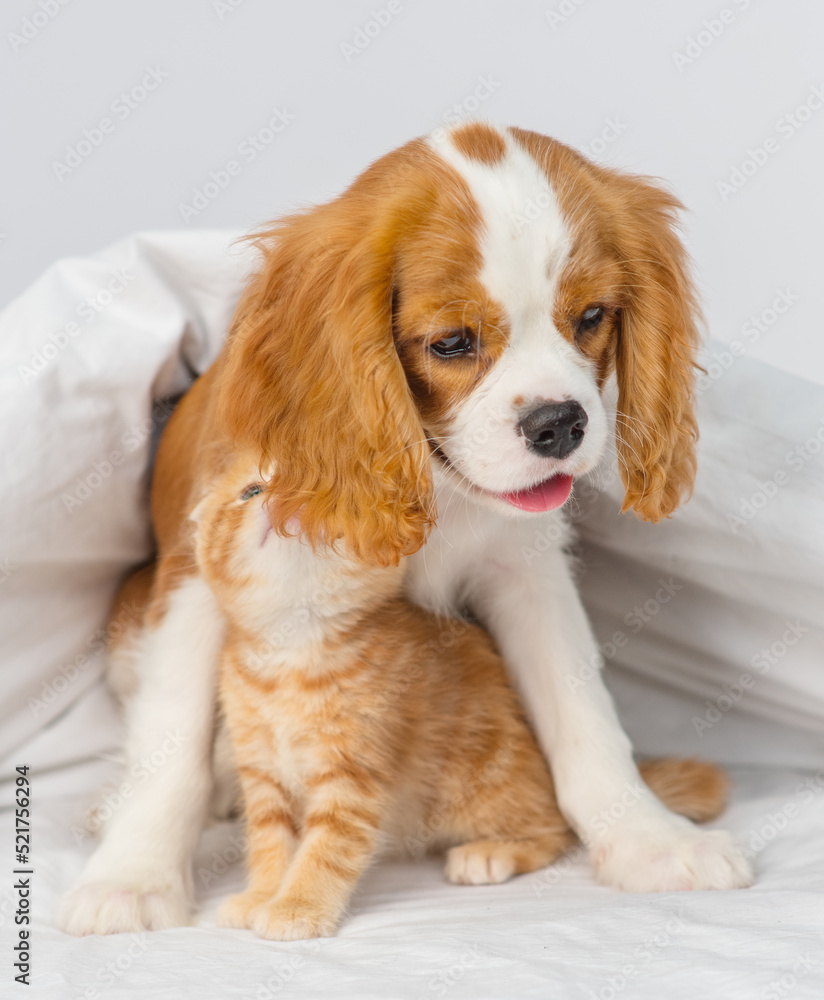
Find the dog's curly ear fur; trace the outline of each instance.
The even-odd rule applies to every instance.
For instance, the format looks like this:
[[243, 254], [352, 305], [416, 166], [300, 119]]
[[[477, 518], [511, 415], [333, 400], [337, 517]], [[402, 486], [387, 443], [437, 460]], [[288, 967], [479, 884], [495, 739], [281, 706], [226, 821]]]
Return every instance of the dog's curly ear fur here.
[[256, 238], [264, 263], [240, 303], [220, 372], [219, 419], [235, 441], [259, 449], [262, 462], [273, 461], [276, 471], [270, 511], [275, 531], [288, 535], [287, 522], [298, 517], [302, 536], [315, 547], [342, 541], [348, 554], [372, 564], [390, 565], [421, 547], [435, 516], [427, 439], [393, 342], [392, 315], [393, 238], [375, 220], [366, 225], [348, 209], [345, 196], [329, 204], [287, 218]]
[[619, 389], [616, 443], [626, 493], [623, 510], [632, 509], [643, 520], [657, 521], [675, 511], [684, 495], [691, 492], [696, 467], [695, 452], [697, 425], [694, 410], [694, 361], [699, 339], [697, 325], [700, 315], [691, 279], [687, 254], [676, 231], [677, 215], [682, 206], [673, 196], [646, 178], [612, 175], [619, 182], [622, 205], [619, 240], [627, 276], [627, 306], [622, 310], [616, 357], [617, 380]]

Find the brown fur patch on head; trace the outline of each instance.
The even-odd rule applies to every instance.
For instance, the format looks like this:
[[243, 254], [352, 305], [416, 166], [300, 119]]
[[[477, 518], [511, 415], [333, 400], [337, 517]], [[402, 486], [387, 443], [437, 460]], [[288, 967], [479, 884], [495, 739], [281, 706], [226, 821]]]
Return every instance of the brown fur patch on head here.
[[[511, 135], [542, 166], [558, 198], [573, 235], [573, 250], [561, 284], [554, 317], [560, 331], [596, 364], [601, 383], [615, 369], [619, 388], [616, 439], [622, 477], [626, 488], [624, 509], [633, 508], [639, 517], [654, 522], [672, 513], [692, 487], [695, 473], [695, 440], [697, 435], [693, 388], [700, 313], [691, 279], [688, 257], [676, 230], [679, 202], [652, 179], [624, 174], [594, 164], [562, 143], [534, 133], [512, 128]], [[603, 306], [605, 315], [598, 327], [581, 335], [581, 314], [591, 306]]]
[[499, 132], [491, 126], [482, 122], [471, 122], [460, 126], [450, 132], [449, 137], [453, 146], [468, 159], [477, 161], [491, 166], [503, 160], [506, 150], [505, 141]]

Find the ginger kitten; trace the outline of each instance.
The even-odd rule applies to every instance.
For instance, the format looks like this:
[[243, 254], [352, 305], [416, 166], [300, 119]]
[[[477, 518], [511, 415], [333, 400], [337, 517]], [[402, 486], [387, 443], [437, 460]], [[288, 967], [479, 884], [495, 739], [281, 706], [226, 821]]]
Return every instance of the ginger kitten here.
[[[477, 626], [432, 615], [403, 598], [403, 567], [368, 567], [333, 551], [320, 556], [296, 538], [281, 538], [271, 529], [266, 505], [277, 502], [254, 460], [244, 456], [225, 474], [219, 488], [195, 510], [198, 562], [225, 611], [227, 627], [221, 662], [221, 699], [236, 754], [250, 842], [247, 890], [225, 902], [218, 917], [224, 926], [252, 928], [265, 938], [286, 940], [334, 934], [359, 878], [377, 853], [398, 845], [446, 850], [446, 878], [455, 883], [494, 883], [548, 865], [576, 841], [557, 806], [550, 774], [488, 635]], [[726, 782], [720, 770], [699, 762], [666, 760], [641, 768], [646, 780], [667, 805], [697, 821], [715, 817], [723, 804]]]

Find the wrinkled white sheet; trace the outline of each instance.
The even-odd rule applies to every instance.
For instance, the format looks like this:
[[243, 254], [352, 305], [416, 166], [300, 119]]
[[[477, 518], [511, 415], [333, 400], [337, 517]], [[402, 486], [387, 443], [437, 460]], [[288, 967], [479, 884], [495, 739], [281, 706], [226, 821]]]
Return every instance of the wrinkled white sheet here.
[[[442, 880], [440, 860], [381, 863], [367, 874], [339, 937], [316, 943], [264, 943], [249, 932], [217, 930], [213, 923], [218, 900], [241, 887], [242, 872], [235, 862], [240, 828], [225, 823], [206, 831], [195, 869], [201, 908], [197, 926], [152, 934], [74, 939], [52, 929], [52, 914], [60, 893], [78, 873], [92, 844], [76, 842], [70, 828], [80, 820], [79, 796], [37, 802], [34, 853], [36, 872], [32, 995], [50, 1000], [147, 997], [204, 1000], [335, 997], [355, 1000], [448, 997], [452, 1000], [509, 1000], [515, 998], [666, 1000], [751, 1000], [791, 996], [797, 1000], [822, 1000], [824, 985], [824, 772], [815, 793], [798, 789], [806, 775], [792, 770], [736, 770], [736, 801], [723, 821], [756, 849], [758, 883], [753, 889], [726, 893], [621, 894], [593, 884], [585, 860], [564, 861], [544, 871], [492, 887], [451, 886]], [[75, 772], [64, 791], [92, 787], [97, 777]], [[1, 937], [10, 934], [8, 898], [0, 897]], [[3, 816], [3, 844], [10, 824]]]
[[[239, 884], [238, 867], [201, 886], [201, 925], [139, 939], [70, 939], [52, 929], [55, 900], [79, 872], [92, 844], [75, 842], [71, 832], [120, 741], [120, 723], [100, 680], [99, 631], [121, 572], [151, 551], [146, 501], [152, 442], [163, 422], [151, 403], [179, 394], [218, 352], [249, 261], [228, 246], [234, 233], [139, 234], [92, 257], [58, 263], [0, 316], [0, 775], [0, 804], [9, 804], [14, 766], [30, 764], [35, 797], [36, 935], [33, 949], [38, 997], [253, 997], [284, 996], [419, 997], [695, 997], [824, 997], [824, 788], [807, 795], [797, 785], [824, 765], [824, 526], [822, 516], [824, 390], [739, 357], [701, 395], [701, 471], [693, 500], [668, 523], [654, 527], [618, 515], [618, 484], [599, 478], [600, 490], [577, 489], [583, 561], [582, 588], [607, 656], [608, 676], [636, 745], [645, 752], [697, 754], [739, 764], [736, 804], [724, 820], [748, 842], [765, 830], [757, 887], [744, 893], [626, 897], [594, 886], [583, 862], [492, 888], [452, 888], [441, 881], [438, 862], [382, 864], [367, 879], [340, 938], [317, 946], [264, 944], [245, 934], [211, 929], [216, 900]], [[199, 867], [207, 870], [237, 832], [222, 826], [206, 833]], [[7, 873], [0, 882], [2, 954], [11, 933]], [[1, 871], [11, 870], [10, 816], [3, 813]]]

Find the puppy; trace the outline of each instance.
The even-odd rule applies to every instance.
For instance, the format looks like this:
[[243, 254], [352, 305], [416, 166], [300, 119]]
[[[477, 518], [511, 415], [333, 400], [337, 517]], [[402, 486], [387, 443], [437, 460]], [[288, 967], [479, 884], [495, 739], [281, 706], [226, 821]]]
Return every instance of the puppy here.
[[[79, 934], [174, 926], [187, 918], [191, 883], [191, 858], [213, 789], [212, 757], [217, 660], [224, 636], [221, 612], [194, 559], [190, 513], [243, 450], [278, 466], [278, 503], [270, 507], [272, 529], [281, 536], [298, 515], [302, 539], [312, 547], [331, 539], [365, 566], [391, 566], [408, 555], [407, 592], [416, 604], [447, 616], [466, 609], [490, 631], [552, 768], [560, 809], [589, 848], [598, 880], [621, 889], [658, 891], [676, 884], [698, 889], [748, 885], [753, 876], [731, 837], [710, 836], [645, 792], [620, 822], [605, 827], [599, 820], [640, 777], [601, 675], [577, 685], [581, 664], [598, 664], [600, 654], [578, 596], [567, 557], [564, 507], [578, 478], [600, 467], [612, 428], [627, 509], [652, 522], [670, 515], [690, 489], [694, 473], [693, 360], [697, 344], [697, 307], [684, 250], [676, 230], [678, 200], [654, 182], [597, 166], [568, 147], [536, 133], [472, 123], [411, 142], [379, 159], [333, 201], [279, 221], [257, 238], [261, 262], [238, 308], [224, 351], [178, 406], [161, 442], [153, 483], [153, 518], [159, 551], [139, 654], [131, 667], [139, 679], [127, 709], [130, 761], [152, 753], [173, 730], [187, 741], [159, 775], [141, 786], [109, 823], [102, 843], [63, 906], [62, 925]], [[551, 542], [540, 559], [523, 560], [537, 533]]]

